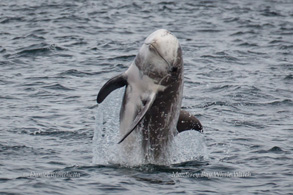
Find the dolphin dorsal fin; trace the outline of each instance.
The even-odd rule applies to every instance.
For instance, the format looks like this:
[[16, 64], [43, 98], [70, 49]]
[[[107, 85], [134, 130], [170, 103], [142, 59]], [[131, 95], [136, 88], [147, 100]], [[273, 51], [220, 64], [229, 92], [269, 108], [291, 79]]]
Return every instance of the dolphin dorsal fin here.
[[120, 74], [112, 78], [104, 84], [104, 85], [99, 92], [97, 98], [97, 103], [101, 103], [111, 92], [119, 88], [123, 87], [128, 84], [127, 79], [127, 77], [125, 73]]

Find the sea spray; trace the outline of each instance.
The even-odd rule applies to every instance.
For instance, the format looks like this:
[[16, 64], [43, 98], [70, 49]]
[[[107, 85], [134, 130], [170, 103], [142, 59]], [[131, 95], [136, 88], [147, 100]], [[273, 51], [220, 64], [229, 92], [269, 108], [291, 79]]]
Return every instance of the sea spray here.
[[[134, 133], [135, 138], [133, 143], [124, 142], [120, 144], [117, 144], [120, 136], [119, 131], [119, 115], [124, 89], [119, 89], [110, 94], [103, 103], [99, 105], [96, 111], [95, 127], [93, 141], [93, 164], [120, 164], [124, 166], [135, 166], [143, 164], [159, 164], [167, 165], [189, 161], [195, 160], [202, 157], [207, 158], [208, 155], [203, 134], [196, 131], [185, 131], [175, 136], [165, 151], [169, 155], [164, 155], [169, 159], [162, 159], [158, 162], [150, 161], [146, 161], [141, 147], [141, 134]], [[135, 149], [133, 153], [128, 153], [124, 148], [122, 144], [131, 144]]]

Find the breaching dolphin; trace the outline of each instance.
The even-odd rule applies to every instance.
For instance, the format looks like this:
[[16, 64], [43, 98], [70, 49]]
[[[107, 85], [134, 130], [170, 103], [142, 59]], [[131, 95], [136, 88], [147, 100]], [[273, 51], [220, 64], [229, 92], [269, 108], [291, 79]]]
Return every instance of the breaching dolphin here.
[[[114, 77], [104, 84], [97, 96], [97, 102], [100, 103], [114, 90], [126, 86], [120, 112], [120, 131], [121, 139], [118, 143], [122, 143], [128, 152], [131, 154], [133, 148], [137, 147], [141, 147], [144, 157], [149, 163], [166, 157], [165, 152], [176, 134], [186, 130], [196, 130], [202, 132], [202, 126], [198, 119], [186, 111], [181, 110], [181, 106], [183, 90], [183, 63], [181, 47], [177, 38], [171, 33], [163, 28], [154, 32], [147, 37], [139, 52], [129, 68], [123, 73]], [[134, 142], [134, 139], [141, 139], [141, 142]]]

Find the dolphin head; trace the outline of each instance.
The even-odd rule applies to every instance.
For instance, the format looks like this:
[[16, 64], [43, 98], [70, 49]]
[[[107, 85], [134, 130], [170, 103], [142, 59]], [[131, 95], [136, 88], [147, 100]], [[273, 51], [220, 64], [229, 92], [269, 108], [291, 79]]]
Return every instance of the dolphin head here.
[[135, 62], [138, 68], [145, 74], [154, 79], [158, 81], [163, 78], [169, 75], [175, 74], [177, 71], [181, 72], [182, 68], [182, 59], [181, 48], [178, 39], [172, 34], [167, 30], [161, 29], [154, 32], [147, 37], [144, 43], [140, 49], [138, 54], [136, 57]]

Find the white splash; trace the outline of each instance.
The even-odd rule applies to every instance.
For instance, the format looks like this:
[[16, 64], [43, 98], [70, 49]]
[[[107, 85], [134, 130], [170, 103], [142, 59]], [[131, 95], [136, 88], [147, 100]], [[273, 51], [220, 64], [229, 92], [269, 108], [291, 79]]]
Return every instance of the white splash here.
[[175, 136], [173, 144], [171, 148], [172, 159], [171, 160], [172, 164], [182, 163], [182, 162], [198, 160], [201, 156], [205, 159], [209, 158], [208, 157], [208, 153], [207, 148], [205, 142], [204, 135], [196, 131], [190, 130], [192, 131], [185, 131]]
[[119, 159], [118, 157], [120, 153], [120, 148], [117, 143], [119, 138], [119, 113], [121, 105], [123, 94], [123, 89], [119, 89], [114, 91], [105, 99], [103, 103], [99, 105], [96, 112], [95, 121], [95, 127], [93, 141], [93, 164], [100, 164], [119, 163]]
[[[121, 89], [114, 91], [107, 97], [103, 103], [98, 106], [96, 113], [95, 128], [93, 140], [93, 164], [119, 164], [127, 166], [135, 166], [140, 165], [145, 163], [142, 157], [142, 152], [138, 150], [130, 156], [126, 156], [126, 154], [120, 145], [116, 143], [120, 140], [119, 133], [119, 114], [123, 95], [124, 89]], [[170, 158], [165, 161], [168, 164], [172, 164], [196, 160], [202, 157], [207, 158], [207, 149], [204, 140], [204, 135], [196, 131], [187, 131], [179, 134], [175, 137], [170, 150], [165, 152], [170, 152]], [[139, 136], [137, 144], [139, 144]]]

